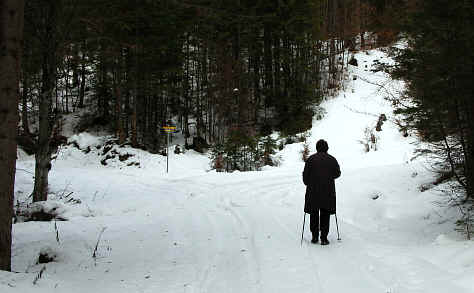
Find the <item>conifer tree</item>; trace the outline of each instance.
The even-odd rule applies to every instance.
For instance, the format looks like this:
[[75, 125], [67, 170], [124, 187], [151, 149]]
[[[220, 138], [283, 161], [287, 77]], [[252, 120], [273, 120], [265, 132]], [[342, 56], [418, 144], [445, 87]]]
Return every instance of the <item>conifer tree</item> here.
[[406, 98], [409, 103], [398, 101], [403, 106], [397, 111], [405, 115], [407, 126], [412, 129], [417, 131], [425, 141], [432, 143], [434, 148], [424, 151], [432, 153], [434, 149], [437, 156], [443, 159], [445, 163], [440, 166], [441, 171], [448, 172], [457, 180], [465, 195], [463, 202], [474, 199], [474, 100], [472, 96], [473, 90], [473, 54], [472, 45], [473, 37], [472, 26], [473, 6], [472, 1], [458, 1], [435, 0], [431, 1], [418, 1], [419, 5], [401, 27], [408, 37], [408, 47], [397, 50], [395, 58], [398, 63], [392, 71], [393, 77], [404, 79], [407, 83]]

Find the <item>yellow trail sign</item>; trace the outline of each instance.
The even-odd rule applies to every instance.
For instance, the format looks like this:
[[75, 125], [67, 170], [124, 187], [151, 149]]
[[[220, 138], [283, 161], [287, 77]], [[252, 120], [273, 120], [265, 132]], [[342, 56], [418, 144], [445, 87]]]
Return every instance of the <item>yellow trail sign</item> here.
[[177, 126], [162, 126], [162, 128], [167, 134], [167, 149], [166, 147], [167, 163], [166, 171], [168, 174], [169, 168], [169, 137], [172, 132], [176, 131]]
[[176, 127], [174, 126], [163, 126], [162, 129], [167, 132], [172, 132], [176, 130]]

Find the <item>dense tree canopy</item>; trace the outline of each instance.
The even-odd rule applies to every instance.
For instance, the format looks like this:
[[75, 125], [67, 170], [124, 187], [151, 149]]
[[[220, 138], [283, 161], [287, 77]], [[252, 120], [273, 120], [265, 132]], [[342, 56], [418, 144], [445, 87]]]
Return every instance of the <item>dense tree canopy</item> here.
[[342, 75], [345, 48], [354, 46], [356, 38], [368, 29], [369, 18], [374, 10], [370, 4], [363, 1], [329, 1], [325, 0], [285, 1], [174, 1], [126, 0], [120, 1], [98, 0], [64, 0], [54, 2], [57, 15], [54, 42], [44, 37], [47, 27], [47, 1], [33, 0], [27, 4], [25, 36], [27, 40], [24, 60], [22, 128], [25, 134], [30, 135], [28, 103], [33, 102], [33, 111], [39, 104], [38, 94], [45, 84], [40, 77], [48, 73], [41, 69], [47, 46], [55, 46], [57, 73], [49, 74], [55, 81], [50, 112], [68, 113], [82, 107], [94, 105], [95, 122], [107, 125], [116, 133], [121, 142], [129, 141], [134, 145], [157, 151], [163, 142], [159, 132], [160, 126], [173, 119], [187, 135], [201, 138], [209, 143], [222, 142], [232, 128], [243, 128], [248, 135], [265, 134], [274, 129], [290, 134], [304, 131], [310, 127], [312, 116], [312, 106], [339, 87]]
[[438, 167], [439, 172], [447, 173], [457, 180], [464, 196], [461, 202], [472, 201], [474, 197], [474, 129], [473, 69], [473, 52], [472, 48], [473, 34], [472, 29], [473, 1], [457, 1], [437, 0], [435, 1], [419, 1], [400, 28], [406, 33], [408, 42], [407, 46], [395, 51], [397, 64], [392, 70], [393, 77], [404, 79], [407, 83], [407, 88], [404, 97], [397, 101], [399, 108], [399, 112], [405, 114], [406, 127], [416, 130], [426, 142], [430, 142], [433, 146], [423, 152], [435, 155], [443, 161]]

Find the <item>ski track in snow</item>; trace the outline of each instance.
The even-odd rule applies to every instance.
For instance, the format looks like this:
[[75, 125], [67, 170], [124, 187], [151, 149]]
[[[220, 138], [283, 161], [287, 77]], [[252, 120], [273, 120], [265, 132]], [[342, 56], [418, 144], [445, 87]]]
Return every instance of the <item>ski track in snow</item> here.
[[[378, 114], [385, 113], [391, 118], [391, 108], [374, 85], [350, 79], [346, 92], [324, 104], [328, 112], [322, 121], [314, 121], [310, 141], [312, 150], [317, 139], [324, 138], [329, 141], [330, 151], [341, 164], [342, 176], [337, 182], [339, 226], [342, 241], [337, 241], [335, 221], [331, 216], [330, 246], [310, 244], [309, 218], [307, 214], [303, 245], [300, 244], [305, 189], [301, 176], [304, 165], [300, 160], [302, 144], [288, 145], [281, 153], [284, 159], [281, 167], [267, 169], [261, 172], [231, 173], [204, 172], [209, 162], [201, 155], [172, 156], [170, 174], [163, 173], [163, 161], [156, 162], [141, 153], [144, 169], [115, 169], [102, 167], [81, 153], [67, 150], [54, 165], [50, 184], [59, 191], [66, 183], [83, 201], [82, 210], [72, 208], [71, 221], [58, 223], [61, 243], [56, 245], [51, 223], [23, 223], [14, 225], [13, 263], [18, 275], [0, 273], [0, 292], [141, 292], [146, 293], [297, 292], [331, 293], [340, 292], [385, 293], [451, 292], [474, 293], [474, 262], [473, 243], [461, 240], [452, 232], [453, 224], [443, 219], [442, 209], [434, 207], [435, 193], [419, 193], [418, 186], [431, 180], [431, 175], [417, 162], [408, 162], [414, 147], [402, 138], [394, 124], [387, 120], [380, 135], [380, 151], [365, 154], [357, 140], [361, 139], [365, 127], [374, 125]], [[55, 247], [59, 260], [48, 265], [44, 275], [34, 287], [31, 282], [41, 267], [34, 264], [37, 251], [45, 245]], [[370, 55], [356, 54], [361, 67], [351, 69], [350, 74], [384, 81], [383, 74], [373, 74], [362, 66], [376, 59], [383, 59], [385, 54], [373, 50]], [[17, 173], [17, 185], [26, 190], [31, 187], [31, 175]], [[95, 261], [90, 257], [102, 227], [107, 227], [98, 246], [98, 257]], [[31, 159], [18, 162], [21, 168], [32, 169]], [[370, 197], [375, 193], [381, 196], [376, 201]]]

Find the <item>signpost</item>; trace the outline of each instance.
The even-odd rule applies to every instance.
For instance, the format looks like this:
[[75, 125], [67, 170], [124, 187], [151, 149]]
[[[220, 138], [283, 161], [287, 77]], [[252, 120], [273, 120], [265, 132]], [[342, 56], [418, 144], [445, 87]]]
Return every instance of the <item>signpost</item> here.
[[169, 139], [170, 133], [175, 132], [176, 128], [176, 126], [163, 126], [162, 128], [167, 134], [167, 152], [166, 150], [167, 158], [167, 168], [166, 170], [168, 174], [169, 168]]

